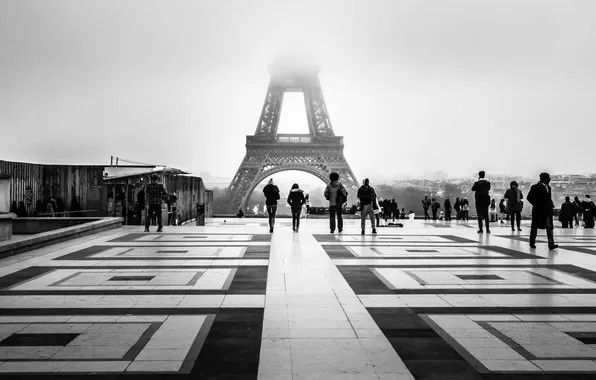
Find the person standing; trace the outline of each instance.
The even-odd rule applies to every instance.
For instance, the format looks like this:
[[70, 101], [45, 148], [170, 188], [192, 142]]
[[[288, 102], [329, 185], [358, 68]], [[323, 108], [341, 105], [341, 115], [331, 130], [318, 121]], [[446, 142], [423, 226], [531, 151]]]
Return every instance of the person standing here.
[[431, 219], [430, 214], [429, 216], [428, 211], [431, 205], [431, 200], [427, 198], [429, 197], [427, 196], [426, 195], [422, 202], [424, 213], [424, 219], [425, 221]]
[[287, 203], [290, 205], [292, 214], [292, 231], [298, 232], [300, 221], [300, 216], [302, 207], [305, 203], [305, 199], [304, 192], [300, 189], [298, 184], [294, 183], [292, 186], [287, 199]]
[[475, 202], [478, 220], [479, 229], [477, 233], [483, 233], [483, 221], [485, 222], [486, 228], [486, 232], [490, 234], [489, 221], [489, 216], [488, 214], [490, 202], [490, 197], [489, 193], [491, 186], [490, 182], [485, 179], [485, 171], [479, 171], [479, 179], [473, 185], [472, 189], [475, 193]]
[[145, 186], [145, 199], [147, 207], [147, 211], [145, 221], [145, 232], [149, 232], [149, 226], [154, 212], [156, 217], [158, 226], [157, 232], [163, 232], [162, 215], [162, 204], [164, 197], [169, 196], [163, 184], [159, 183], [159, 175], [155, 173], [151, 175], [150, 183]]
[[549, 173], [541, 173], [539, 182], [531, 186], [530, 190], [527, 196], [527, 200], [533, 206], [532, 211], [532, 219], [530, 233], [530, 239], [529, 243], [531, 248], [536, 248], [535, 244], [538, 229], [546, 229], [549, 249], [555, 249], [559, 247], [554, 243], [553, 228], [553, 213], [554, 205], [552, 199], [552, 193], [551, 188], [549, 185], [551, 179]]
[[274, 229], [276, 212], [277, 210], [277, 202], [280, 198], [279, 188], [273, 183], [272, 177], [268, 182], [268, 184], [264, 187], [263, 192], [265, 196], [266, 200], [265, 204], [269, 218], [270, 233], [273, 233]]
[[432, 217], [433, 221], [436, 221], [437, 219], [437, 215], [439, 208], [440, 210], [440, 206], [439, 202], [436, 201], [436, 198], [432, 198], [431, 203]]
[[362, 208], [361, 215], [361, 234], [364, 235], [365, 233], [366, 217], [369, 216], [371, 221], [372, 233], [375, 234], [377, 233], [375, 226], [375, 217], [372, 206], [372, 203], [375, 202], [376, 194], [373, 188], [369, 186], [369, 180], [370, 179], [366, 178], [363, 185], [359, 189], [357, 193], [357, 197], [359, 198], [361, 207]]
[[393, 223], [397, 218], [399, 221], [400, 216], [399, 215], [399, 208], [397, 203], [394, 198], [393, 198], [390, 205], [391, 209], [392, 219]]
[[505, 192], [504, 197], [507, 201], [507, 211], [510, 216], [511, 226], [512, 231], [515, 231], [515, 225], [517, 222], [517, 227], [518, 231], [521, 231], [521, 218], [522, 204], [523, 194], [519, 187], [518, 183], [515, 181], [510, 181], [510, 188]]
[[580, 220], [582, 220], [582, 215], [583, 217], [582, 210], [582, 203], [579, 199], [577, 195], [576, 197], [575, 195], [573, 204], [574, 208], [574, 213], [575, 225], [578, 226], [580, 225]]
[[590, 228], [590, 229], [594, 228], [596, 212], [596, 206], [591, 199], [590, 195], [586, 195], [584, 201], [581, 202], [582, 207], [582, 211], [584, 224], [584, 228]]
[[456, 212], [456, 221], [461, 219], [461, 202], [459, 197], [456, 197], [456, 199], [454, 203], [454, 208]]
[[560, 212], [558, 220], [562, 223], [562, 228], [573, 228], [574, 215], [573, 204], [570, 200], [570, 196], [565, 196], [565, 202], [561, 206]]
[[444, 202], [445, 216], [445, 221], [451, 221], [451, 208], [452, 210], [450, 199], [447, 197]]
[[461, 201], [461, 216], [462, 220], [467, 221], [469, 221], [469, 202], [466, 196], [465, 198]]
[[500, 200], [499, 207], [499, 213], [500, 223], [502, 224], [506, 223], [504, 221], [507, 211], [505, 203], [505, 199], [504, 198]]
[[310, 198], [308, 193], [306, 194], [305, 195], [305, 201], [306, 213], [305, 217], [308, 217], [308, 215], [310, 212]]
[[497, 207], [495, 199], [492, 199], [489, 208], [490, 222], [497, 222]]
[[347, 200], [347, 192], [343, 185], [339, 180], [339, 173], [333, 172], [329, 175], [330, 182], [326, 187], [324, 193], [325, 198], [329, 201], [330, 225], [330, 232], [334, 234], [336, 226], [335, 218], [337, 214], [337, 227], [340, 234], [343, 230], [343, 226], [342, 209], [343, 205]]

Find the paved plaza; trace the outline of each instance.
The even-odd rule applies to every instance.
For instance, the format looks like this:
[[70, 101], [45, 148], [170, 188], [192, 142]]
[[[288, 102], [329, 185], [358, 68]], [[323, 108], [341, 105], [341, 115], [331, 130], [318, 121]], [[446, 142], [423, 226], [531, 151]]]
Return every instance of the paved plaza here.
[[596, 235], [593, 230], [555, 230], [559, 250], [549, 252], [543, 230], [534, 251], [528, 247], [529, 226], [513, 233], [507, 225], [493, 225], [491, 235], [478, 235], [476, 223], [407, 221], [404, 228], [378, 228], [378, 235], [360, 235], [359, 221], [347, 220], [343, 234], [329, 234], [326, 219], [304, 219], [299, 233], [292, 232], [290, 219], [278, 219], [274, 233], [270, 235], [265, 219], [211, 219], [206, 226], [165, 227], [165, 233], [142, 233], [143, 227], [125, 227], [53, 245], [0, 260], [0, 378], [7, 379], [62, 377], [139, 379], [400, 379], [596, 379]]

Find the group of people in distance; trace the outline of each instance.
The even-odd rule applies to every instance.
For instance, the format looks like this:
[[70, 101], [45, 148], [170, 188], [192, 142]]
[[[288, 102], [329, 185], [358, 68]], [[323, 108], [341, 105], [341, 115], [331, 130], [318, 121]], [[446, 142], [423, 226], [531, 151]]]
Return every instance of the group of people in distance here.
[[[534, 249], [538, 229], [546, 229], [549, 249], [554, 249], [559, 246], [554, 242], [553, 229], [554, 204], [552, 200], [552, 190], [549, 184], [551, 179], [549, 173], [541, 173], [538, 182], [531, 187], [526, 199], [532, 206], [532, 220], [530, 230], [530, 247]], [[339, 174], [334, 172], [329, 175], [330, 183], [325, 187], [324, 196], [329, 201], [330, 232], [334, 233], [336, 229], [341, 233], [343, 229], [342, 209], [348, 198], [348, 192], [339, 179]], [[496, 204], [489, 194], [492, 185], [485, 177], [485, 172], [480, 170], [478, 179], [471, 188], [475, 195], [475, 205], [478, 217], [479, 233], [490, 233], [490, 225], [489, 214], [496, 209]], [[578, 198], [572, 203], [568, 196], [562, 206], [559, 218], [564, 228], [572, 227], [574, 219], [579, 225], [579, 217], [583, 219], [586, 228], [594, 228], [596, 207], [587, 194], [585, 200], [580, 203]], [[375, 220], [375, 210], [379, 209], [379, 203], [374, 189], [366, 178], [357, 193], [361, 218], [361, 234], [365, 235], [366, 219], [370, 218], [372, 233], [376, 235]], [[516, 181], [512, 181], [499, 206], [502, 213], [506, 212], [511, 218], [511, 229], [521, 231], [521, 214], [524, 196]], [[293, 184], [287, 199], [291, 207], [293, 231], [298, 232], [302, 207], [306, 202], [305, 196], [298, 184]], [[279, 188], [270, 179], [264, 190], [269, 221], [270, 233], [274, 230], [277, 202], [280, 198]], [[468, 220], [469, 203], [467, 198], [457, 198], [454, 205], [457, 219]], [[426, 197], [422, 202], [426, 219], [430, 219], [428, 209], [432, 210], [434, 220], [437, 220], [437, 212], [441, 205], [435, 199]], [[400, 213], [395, 200], [384, 202], [385, 208], [384, 217], [399, 217]], [[447, 198], [444, 203], [445, 211], [445, 220], [451, 220], [451, 203]]]
[[[324, 191], [324, 195], [329, 203], [330, 227], [330, 232], [334, 233], [336, 228], [340, 234], [343, 230], [343, 224], [342, 209], [348, 198], [348, 193], [346, 189], [339, 180], [339, 174], [334, 172], [329, 175], [330, 181]], [[365, 179], [363, 184], [359, 189], [357, 195], [360, 201], [362, 235], [365, 231], [366, 218], [370, 217], [371, 225], [373, 234], [377, 233], [375, 226], [375, 215], [374, 210], [377, 206], [375, 190], [370, 186], [368, 179]], [[298, 233], [300, 224], [300, 218], [302, 207], [306, 202], [304, 191], [300, 189], [298, 184], [293, 184], [287, 199], [292, 211], [292, 230]], [[270, 233], [273, 233], [275, 224], [275, 218], [277, 210], [277, 203], [280, 199], [280, 191], [271, 178], [263, 190], [269, 221], [269, 227]]]

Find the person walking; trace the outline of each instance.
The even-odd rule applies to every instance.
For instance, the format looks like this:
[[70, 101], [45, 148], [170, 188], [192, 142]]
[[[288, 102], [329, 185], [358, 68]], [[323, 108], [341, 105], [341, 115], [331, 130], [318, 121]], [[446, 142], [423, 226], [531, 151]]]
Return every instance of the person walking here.
[[424, 221], [432, 219], [428, 213], [428, 211], [431, 206], [431, 200], [427, 198], [429, 197], [427, 196], [426, 195], [422, 202], [424, 213]]
[[545, 229], [547, 236], [549, 249], [555, 249], [559, 247], [554, 243], [553, 228], [553, 213], [554, 205], [552, 199], [552, 193], [551, 188], [549, 185], [551, 179], [549, 174], [544, 172], [540, 174], [539, 178], [540, 178], [539, 182], [531, 186], [530, 190], [527, 196], [527, 200], [533, 206], [532, 211], [532, 218], [529, 243], [531, 248], [536, 248], [535, 243], [538, 229]]
[[292, 214], [292, 231], [298, 232], [300, 221], [300, 216], [302, 209], [302, 207], [306, 202], [303, 190], [300, 189], [298, 184], [294, 183], [292, 186], [287, 199], [287, 203], [290, 205]]
[[445, 221], [451, 221], [451, 211], [452, 209], [450, 199], [447, 197], [444, 202], [445, 216]]
[[456, 197], [456, 199], [454, 203], [454, 208], [456, 212], [456, 221], [461, 219], [461, 202], [459, 197]]
[[439, 202], [436, 201], [436, 198], [432, 198], [431, 203], [432, 217], [433, 221], [436, 221], [437, 219], [437, 215], [439, 208], [440, 210], [440, 206]]
[[273, 183], [272, 177], [268, 182], [268, 184], [264, 187], [263, 192], [265, 196], [266, 200], [265, 204], [269, 218], [269, 223], [270, 233], [273, 233], [274, 229], [276, 212], [277, 210], [277, 202], [280, 198], [280, 192], [278, 187]]
[[499, 213], [500, 223], [503, 224], [505, 223], [504, 220], [507, 213], [506, 204], [505, 205], [505, 200], [506, 199], [502, 198], [499, 204]]
[[596, 207], [594, 203], [591, 199], [590, 195], [586, 195], [584, 199], [581, 204], [582, 206], [582, 211], [584, 224], [584, 228], [588, 228], [592, 229], [594, 228], [596, 212]]
[[325, 198], [329, 201], [330, 225], [330, 232], [334, 234], [336, 226], [335, 218], [337, 214], [337, 227], [340, 234], [343, 230], [343, 224], [342, 211], [343, 205], [347, 200], [347, 191], [341, 182], [339, 182], [339, 173], [333, 172], [329, 175], [330, 182], [326, 187], [324, 193]]
[[560, 212], [558, 220], [562, 223], [562, 228], [573, 228], [574, 215], [573, 204], [570, 200], [570, 196], [565, 196], [565, 202], [561, 206]]
[[519, 187], [518, 183], [515, 181], [510, 181], [510, 188], [505, 191], [504, 197], [507, 201], [507, 212], [510, 216], [511, 227], [512, 231], [515, 231], [516, 222], [518, 231], [521, 231], [521, 218], [522, 204], [523, 194]]
[[485, 171], [479, 171], [479, 179], [473, 185], [472, 189], [475, 193], [475, 202], [478, 220], [479, 229], [477, 233], [483, 233], [483, 221], [485, 222], [486, 228], [486, 232], [490, 234], [489, 221], [489, 216], [488, 214], [490, 202], [490, 197], [489, 193], [491, 186], [490, 182], [485, 179]]
[[462, 220], [467, 221], [469, 221], [469, 202], [466, 196], [465, 198], [461, 201], [461, 216]]
[[577, 195], [576, 197], [575, 195], [573, 204], [574, 208], [574, 212], [575, 226], [579, 226], [582, 219], [583, 214], [582, 203], [579, 199]]
[[365, 178], [363, 185], [359, 189], [357, 193], [357, 197], [359, 198], [361, 207], [361, 234], [364, 235], [365, 233], [366, 217], [370, 217], [371, 225], [373, 234], [377, 233], [375, 226], [375, 215], [374, 215], [372, 203], [375, 202], [376, 194], [373, 188], [369, 186], [369, 179]]
[[162, 203], [164, 198], [168, 196], [168, 194], [163, 184], [159, 183], [159, 175], [155, 173], [151, 175], [150, 183], [145, 186], [145, 199], [147, 207], [147, 211], [145, 219], [145, 232], [149, 232], [149, 227], [153, 214], [155, 214], [158, 226], [157, 232], [163, 232], [162, 215]]

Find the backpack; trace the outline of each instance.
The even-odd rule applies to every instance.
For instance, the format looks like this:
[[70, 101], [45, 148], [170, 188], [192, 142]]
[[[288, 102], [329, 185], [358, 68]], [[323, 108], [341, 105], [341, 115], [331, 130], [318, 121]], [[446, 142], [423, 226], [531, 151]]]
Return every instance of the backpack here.
[[[336, 197], [336, 205], [340, 205], [340, 206], [347, 202], [347, 190], [345, 197], [343, 193], [341, 190], [341, 189], [342, 188], [338, 189]], [[345, 189], [344, 190], [345, 192]]]

